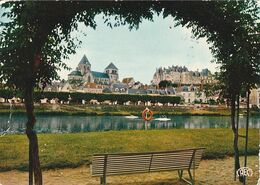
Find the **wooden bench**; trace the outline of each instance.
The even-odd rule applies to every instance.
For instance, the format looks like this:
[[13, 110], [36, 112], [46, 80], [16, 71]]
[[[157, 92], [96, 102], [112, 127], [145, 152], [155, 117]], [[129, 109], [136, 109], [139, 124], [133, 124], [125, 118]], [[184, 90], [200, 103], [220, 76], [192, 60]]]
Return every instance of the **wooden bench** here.
[[[170, 171], [177, 170], [180, 179], [192, 185], [195, 184], [195, 169], [198, 168], [203, 152], [205, 148], [195, 148], [191, 149], [187, 149], [170, 151], [155, 152], [139, 153], [127, 153], [105, 154], [94, 154], [92, 161], [91, 170], [92, 176], [96, 176], [100, 177], [100, 184], [105, 185], [106, 183], [106, 176], [118, 175], [140, 173], [144, 173], [166, 171]], [[183, 178], [183, 170], [187, 170], [189, 179]]]

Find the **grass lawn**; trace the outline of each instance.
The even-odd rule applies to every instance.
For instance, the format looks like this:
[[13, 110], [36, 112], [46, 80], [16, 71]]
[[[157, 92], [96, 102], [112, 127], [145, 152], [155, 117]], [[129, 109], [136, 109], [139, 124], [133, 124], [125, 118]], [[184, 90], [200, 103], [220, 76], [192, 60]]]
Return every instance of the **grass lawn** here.
[[[210, 160], [205, 160], [201, 161], [199, 167], [196, 171], [196, 185], [243, 185], [238, 181], [234, 181], [234, 158], [224, 158], [226, 159]], [[49, 185], [100, 185], [100, 181], [99, 177], [91, 177], [91, 174], [89, 166], [80, 166], [82, 167], [74, 168], [56, 169], [48, 170], [43, 172], [43, 180], [44, 184]], [[107, 176], [107, 183], [110, 185], [178, 185], [188, 185], [179, 179], [176, 171], [171, 171], [167, 172], [145, 173], [126, 175]], [[4, 172], [0, 173], [0, 182], [4, 185], [8, 184], [9, 185], [28, 185], [28, 173], [14, 170], [12, 171]], [[258, 156], [248, 156], [248, 166], [252, 169], [254, 173], [252, 177], [247, 177], [247, 185], [256, 185], [258, 178]], [[187, 177], [187, 173], [185, 173], [185, 177]]]
[[[131, 152], [138, 152], [153, 151], [170, 150], [195, 147], [206, 147], [206, 150], [203, 156], [204, 159], [212, 159], [221, 158], [233, 155], [233, 134], [231, 129], [172, 129], [168, 130], [154, 130], [118, 131], [98, 132], [67, 134], [38, 134], [41, 165], [45, 169], [72, 167], [76, 167], [81, 165], [90, 163], [92, 154], [98, 153]], [[23, 170], [27, 170], [28, 152], [28, 143], [26, 135], [7, 135], [0, 138], [0, 171], [5, 171], [14, 169]], [[258, 129], [249, 129], [249, 155], [257, 155], [258, 153], [259, 136]], [[241, 151], [244, 151], [244, 140], [242, 137], [239, 142]], [[244, 134], [245, 130], [241, 128], [240, 135]]]

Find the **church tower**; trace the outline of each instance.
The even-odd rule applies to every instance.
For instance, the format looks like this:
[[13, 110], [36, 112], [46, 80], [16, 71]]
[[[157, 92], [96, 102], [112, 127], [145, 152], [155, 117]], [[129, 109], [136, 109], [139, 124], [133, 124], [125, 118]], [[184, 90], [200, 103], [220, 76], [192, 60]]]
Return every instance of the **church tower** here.
[[89, 61], [86, 56], [85, 54], [80, 61], [78, 65], [77, 70], [81, 72], [82, 75], [86, 75], [85, 74], [90, 72], [91, 70], [91, 65]]
[[105, 69], [105, 73], [107, 73], [109, 77], [110, 83], [117, 82], [119, 78], [118, 72], [118, 68], [111, 62]]

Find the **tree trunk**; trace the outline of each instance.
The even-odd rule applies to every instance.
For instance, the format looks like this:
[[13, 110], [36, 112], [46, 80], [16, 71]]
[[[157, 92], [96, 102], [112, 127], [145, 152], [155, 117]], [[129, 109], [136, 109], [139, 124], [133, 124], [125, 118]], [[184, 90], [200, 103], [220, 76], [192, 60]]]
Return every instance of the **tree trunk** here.
[[[233, 144], [234, 152], [235, 167], [234, 168], [234, 180], [236, 180], [236, 172], [240, 167], [239, 155], [238, 142], [238, 128], [236, 128], [236, 122], [235, 120], [236, 116], [235, 112], [236, 114], [236, 96], [234, 95], [232, 95], [231, 100], [231, 121], [232, 129], [234, 136]], [[243, 177], [241, 176], [239, 176], [239, 181], [242, 182], [243, 182]]]
[[240, 108], [240, 104], [239, 100], [240, 102], [240, 97], [238, 94], [237, 98], [236, 103], [237, 101], [237, 105], [236, 110], [237, 108], [236, 113], [236, 128], [237, 130], [236, 129], [237, 133], [236, 133], [238, 136], [239, 122], [239, 114]]
[[[248, 134], [249, 120], [250, 110], [249, 106], [250, 94], [251, 93], [250, 89], [248, 89], [247, 96], [247, 111], [246, 126], [246, 137], [245, 150], [245, 154], [244, 167], [248, 166], [247, 165], [247, 157], [248, 141]], [[243, 184], [245, 185], [246, 183], [246, 177], [244, 177], [244, 181]]]
[[29, 140], [29, 185], [33, 185], [33, 176], [35, 185], [42, 185], [42, 173], [40, 167], [39, 155], [38, 150], [38, 141], [36, 133], [33, 129], [36, 121], [35, 118], [33, 111], [34, 110], [33, 99], [33, 87], [32, 83], [28, 83], [28, 85], [25, 91], [25, 103], [27, 118], [26, 129], [26, 133]]

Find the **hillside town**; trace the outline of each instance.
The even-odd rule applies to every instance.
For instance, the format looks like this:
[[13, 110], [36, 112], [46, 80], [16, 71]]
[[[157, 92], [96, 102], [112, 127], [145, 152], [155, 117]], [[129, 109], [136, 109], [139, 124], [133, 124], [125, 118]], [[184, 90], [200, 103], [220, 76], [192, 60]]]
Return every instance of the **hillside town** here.
[[[163, 96], [181, 97], [181, 104], [185, 106], [196, 106], [194, 107], [203, 106], [200, 104], [222, 105], [223, 107], [227, 103], [225, 99], [219, 99], [219, 92], [211, 89], [217, 82], [210, 70], [206, 68], [199, 71], [198, 69], [195, 71], [190, 70], [185, 66], [180, 66], [174, 65], [166, 67], [160, 67], [156, 69], [149, 84], [144, 84], [139, 81], [135, 81], [134, 77], [123, 78], [120, 82], [119, 77], [119, 70], [113, 62], [109, 63], [104, 69], [104, 71], [97, 71], [93, 70], [90, 62], [86, 55], [83, 55], [76, 68], [69, 73], [66, 80], [62, 80], [59, 82], [54, 82], [48, 85], [44, 89], [45, 92], [89, 93], [96, 94], [115, 94], [138, 95]], [[256, 88], [251, 90], [250, 99], [250, 107], [255, 106], [259, 108], [260, 106], [260, 88]], [[45, 97], [39, 102], [44, 103], [49, 103], [53, 104], [60, 103], [66, 103], [63, 101], [59, 101], [58, 97], [52, 97], [52, 99], [48, 99]], [[103, 103], [105, 102], [98, 102], [94, 99], [89, 102], [82, 101], [82, 102], [91, 104], [96, 103]], [[21, 99], [13, 97], [10, 101], [20, 103]], [[241, 97], [241, 107], [245, 107], [246, 100]], [[0, 104], [8, 101], [4, 98], [0, 96]], [[154, 104], [148, 101], [143, 104], [149, 106]], [[128, 105], [133, 104], [129, 101], [127, 101], [123, 104]], [[162, 103], [158, 102], [154, 105], [163, 105]], [[112, 104], [116, 102], [109, 102]], [[172, 105], [168, 103], [167, 106]], [[70, 102], [69, 98], [67, 102]]]
[[[179, 96], [180, 96], [184, 104], [206, 103], [210, 100], [214, 102], [218, 102], [219, 95], [217, 91], [212, 94], [206, 92], [208, 86], [217, 83], [211, 71], [206, 68], [200, 71], [198, 70], [194, 71], [190, 70], [185, 66], [180, 66], [174, 65], [167, 67], [160, 67], [156, 69], [150, 84], [145, 84], [134, 80], [134, 77], [123, 78], [121, 82], [119, 79], [119, 70], [114, 63], [110, 63], [105, 67], [103, 72], [95, 71], [91, 68], [91, 63], [85, 54], [78, 64], [75, 70], [71, 71], [68, 75], [68, 79], [60, 82], [54, 82], [46, 87], [44, 91], [59, 92], [70, 92], [93, 93], [101, 94], [102, 93], [124, 94], [145, 95]], [[251, 105], [255, 105], [259, 107], [260, 97], [259, 95], [260, 89], [254, 89], [251, 94]], [[171, 83], [168, 87], [167, 84]], [[167, 82], [166, 84], [162, 82]]]

